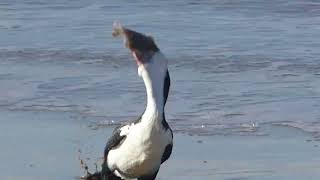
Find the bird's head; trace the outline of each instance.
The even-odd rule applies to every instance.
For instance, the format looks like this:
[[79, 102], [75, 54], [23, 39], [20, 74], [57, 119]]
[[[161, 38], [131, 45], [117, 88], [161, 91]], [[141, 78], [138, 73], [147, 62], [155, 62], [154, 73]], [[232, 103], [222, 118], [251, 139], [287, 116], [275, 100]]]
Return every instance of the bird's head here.
[[116, 37], [120, 36], [124, 38], [124, 42], [125, 46], [130, 50], [138, 66], [138, 72], [140, 76], [143, 76], [143, 73], [156, 74], [160, 75], [164, 78], [167, 71], [167, 59], [163, 56], [155, 42], [153, 38], [149, 36], [143, 34], [129, 29], [123, 26], [120, 23], [116, 22], [113, 25], [113, 29], [112, 36]]

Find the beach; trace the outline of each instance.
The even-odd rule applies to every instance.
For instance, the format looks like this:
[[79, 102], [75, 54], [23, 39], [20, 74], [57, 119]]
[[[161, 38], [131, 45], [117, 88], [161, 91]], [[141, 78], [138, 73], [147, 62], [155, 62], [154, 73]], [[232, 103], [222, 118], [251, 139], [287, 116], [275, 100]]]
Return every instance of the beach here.
[[[218, 180], [257, 180], [286, 179], [295, 180], [306, 179], [315, 180], [319, 178], [320, 143], [312, 140], [310, 136], [298, 130], [289, 128], [269, 127], [266, 131], [273, 131], [273, 136], [195, 136], [179, 133], [174, 133], [174, 149], [171, 158], [162, 166], [157, 179], [162, 180], [182, 180], [186, 179], [195, 180], [211, 179]], [[91, 172], [96, 170], [94, 163], [98, 162], [98, 167], [101, 160], [104, 146], [107, 138], [113, 130], [109, 127], [94, 128], [90, 123], [73, 119], [69, 113], [27, 112], [13, 113], [9, 111], [0, 111], [2, 125], [0, 129], [1, 133], [0, 139], [1, 143], [0, 166], [1, 173], [0, 178], [4, 180], [66, 180], [77, 179], [85, 173], [80, 164], [79, 157], [86, 162]]]

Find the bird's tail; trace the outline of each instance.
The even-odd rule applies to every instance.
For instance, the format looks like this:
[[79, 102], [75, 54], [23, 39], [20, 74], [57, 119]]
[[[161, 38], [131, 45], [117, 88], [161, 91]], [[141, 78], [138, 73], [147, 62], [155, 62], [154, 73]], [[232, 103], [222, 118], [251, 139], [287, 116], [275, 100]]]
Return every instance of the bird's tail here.
[[101, 172], [97, 172], [93, 174], [88, 173], [87, 176], [82, 179], [89, 180], [102, 180], [101, 176]]
[[88, 180], [120, 180], [122, 179], [118, 177], [113, 174], [114, 173], [108, 174], [102, 174], [101, 172], [97, 172], [93, 174], [89, 174], [83, 179]]
[[88, 180], [120, 180], [122, 179], [118, 177], [113, 174], [107, 166], [105, 162], [102, 165], [102, 170], [98, 172], [96, 172], [93, 174], [92, 174], [88, 172], [86, 177], [83, 179]]

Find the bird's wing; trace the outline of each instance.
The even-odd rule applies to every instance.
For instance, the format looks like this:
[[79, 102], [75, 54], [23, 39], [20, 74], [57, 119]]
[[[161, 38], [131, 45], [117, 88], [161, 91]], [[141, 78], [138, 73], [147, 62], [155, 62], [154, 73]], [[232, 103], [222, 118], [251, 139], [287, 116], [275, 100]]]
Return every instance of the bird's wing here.
[[109, 139], [108, 140], [106, 144], [104, 152], [105, 156], [106, 157], [109, 151], [113, 148], [117, 146], [124, 140], [126, 136], [125, 135], [121, 135], [121, 128], [116, 128], [113, 132], [113, 133]]
[[109, 151], [118, 146], [122, 144], [126, 137], [129, 133], [130, 132], [130, 128], [141, 120], [141, 115], [140, 117], [133, 121], [129, 121], [126, 123], [115, 128], [111, 136], [108, 140], [105, 147], [104, 154], [105, 159], [106, 159], [109, 152]]
[[170, 156], [172, 152], [173, 144], [168, 144], [165, 149], [162, 156], [161, 161], [161, 165], [163, 163], [168, 159], [169, 159]]

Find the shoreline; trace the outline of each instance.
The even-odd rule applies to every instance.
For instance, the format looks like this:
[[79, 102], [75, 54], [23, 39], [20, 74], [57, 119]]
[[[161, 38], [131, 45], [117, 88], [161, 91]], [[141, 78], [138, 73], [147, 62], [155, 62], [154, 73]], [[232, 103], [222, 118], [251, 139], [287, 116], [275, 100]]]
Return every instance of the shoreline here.
[[[320, 149], [318, 141], [310, 141], [311, 136], [301, 131], [290, 128], [272, 127], [266, 130], [273, 132], [267, 136], [192, 136], [179, 133], [174, 133], [174, 144], [173, 153], [168, 161], [162, 165], [157, 180], [180, 180], [184, 179], [201, 180], [205, 179], [226, 180], [258, 180], [264, 179], [268, 180], [285, 179], [295, 180], [306, 179], [320, 179]], [[96, 160], [102, 157], [104, 145], [113, 128], [99, 128], [94, 130], [89, 127], [89, 122], [80, 121], [70, 118], [70, 113], [36, 112], [20, 112], [0, 111], [2, 125], [0, 129], [0, 139], [2, 146], [0, 169], [1, 173], [0, 179], [7, 180], [26, 180], [30, 179], [37, 180], [54, 180], [58, 179], [63, 180], [74, 179], [85, 174], [80, 165], [78, 149], [81, 149], [81, 156], [87, 163], [91, 172], [95, 169], [94, 164]]]

